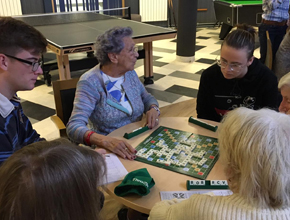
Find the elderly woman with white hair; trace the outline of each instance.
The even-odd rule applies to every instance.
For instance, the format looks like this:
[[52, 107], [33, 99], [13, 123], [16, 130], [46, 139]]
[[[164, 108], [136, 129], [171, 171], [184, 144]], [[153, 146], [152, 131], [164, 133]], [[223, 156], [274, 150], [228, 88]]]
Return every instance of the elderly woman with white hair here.
[[[131, 160], [135, 158], [136, 150], [129, 144], [125, 141], [106, 136], [109, 133], [127, 124], [141, 120], [144, 112], [146, 115], [146, 123], [150, 129], [158, 125], [158, 118], [160, 113], [157, 100], [150, 94], [146, 90], [134, 70], [134, 66], [138, 57], [138, 51], [132, 38], [132, 29], [129, 27], [114, 27], [103, 34], [97, 37], [96, 46], [96, 54], [99, 64], [82, 75], [77, 85], [73, 111], [67, 126], [67, 135], [74, 141], [88, 145], [95, 145], [99, 147], [105, 148], [123, 157]], [[88, 124], [92, 126], [89, 129]]]
[[283, 99], [282, 100], [279, 107], [279, 111], [288, 114], [290, 114], [290, 72], [289, 72], [281, 78], [279, 82], [278, 87], [279, 88]]
[[227, 196], [214, 196], [203, 194], [199, 195], [195, 194], [185, 201], [180, 202], [176, 200], [167, 200], [157, 203], [150, 212], [149, 220], [186, 220], [190, 219], [223, 220], [235, 220], [239, 219], [250, 220], [266, 219], [271, 220], [290, 219], [290, 117], [284, 114], [269, 109], [253, 110], [242, 107], [227, 113], [220, 126], [218, 135], [220, 154], [220, 160], [223, 164], [230, 188], [234, 194]]

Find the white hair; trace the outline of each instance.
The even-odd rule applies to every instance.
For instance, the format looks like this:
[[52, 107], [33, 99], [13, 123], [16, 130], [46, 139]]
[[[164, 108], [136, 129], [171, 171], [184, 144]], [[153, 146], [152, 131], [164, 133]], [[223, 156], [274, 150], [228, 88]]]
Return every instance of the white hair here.
[[288, 73], [282, 77], [279, 81], [278, 87], [281, 91], [281, 89], [283, 86], [287, 86], [290, 87], [290, 72]]
[[229, 112], [225, 117], [219, 127], [219, 138], [220, 158], [225, 167], [225, 171], [230, 183], [230, 188], [234, 191], [245, 197], [249, 203], [257, 203], [262, 207], [285, 207], [290, 205], [290, 117], [284, 114], [268, 109], [253, 110], [242, 107]]
[[98, 60], [101, 65], [104, 65], [111, 62], [108, 56], [108, 53], [120, 53], [121, 51], [124, 47], [125, 46], [123, 40], [124, 37], [132, 37], [132, 35], [133, 31], [132, 31], [131, 27], [113, 27], [105, 32], [104, 34], [98, 36], [95, 44], [96, 50], [96, 56]]

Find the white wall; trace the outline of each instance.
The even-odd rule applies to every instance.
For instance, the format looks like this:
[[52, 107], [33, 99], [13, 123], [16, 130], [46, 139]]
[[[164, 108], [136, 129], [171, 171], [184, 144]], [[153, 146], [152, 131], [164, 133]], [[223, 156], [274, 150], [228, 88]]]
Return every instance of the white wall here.
[[0, 16], [7, 16], [22, 15], [21, 5], [20, 0], [0, 0]]
[[142, 22], [161, 21], [165, 21], [167, 20], [168, 2], [167, 0], [140, 0], [139, 5], [139, 9], [142, 20]]

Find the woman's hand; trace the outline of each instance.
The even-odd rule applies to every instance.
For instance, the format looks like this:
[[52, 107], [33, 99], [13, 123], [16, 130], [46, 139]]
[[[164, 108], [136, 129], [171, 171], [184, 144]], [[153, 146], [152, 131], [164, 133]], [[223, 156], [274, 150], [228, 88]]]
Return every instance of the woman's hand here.
[[[98, 153], [102, 154], [107, 153], [103, 150], [106, 149], [111, 151], [111, 152], [115, 153], [125, 159], [133, 160], [137, 157], [136, 156], [137, 151], [129, 144], [125, 141], [95, 133], [89, 134], [92, 132], [89, 130], [85, 133], [84, 138], [85, 142], [89, 143], [89, 145], [95, 145], [98, 147], [95, 149]], [[88, 134], [89, 136], [89, 140], [87, 140], [88, 138]], [[103, 148], [105, 149], [99, 149]]]
[[110, 137], [106, 136], [103, 136], [102, 139], [102, 147], [103, 147], [115, 153], [125, 159], [134, 160], [136, 157], [136, 155], [135, 155], [137, 152], [132, 146], [125, 141]]
[[146, 125], [151, 129], [158, 125], [159, 123], [159, 112], [153, 108], [152, 108], [146, 112]]

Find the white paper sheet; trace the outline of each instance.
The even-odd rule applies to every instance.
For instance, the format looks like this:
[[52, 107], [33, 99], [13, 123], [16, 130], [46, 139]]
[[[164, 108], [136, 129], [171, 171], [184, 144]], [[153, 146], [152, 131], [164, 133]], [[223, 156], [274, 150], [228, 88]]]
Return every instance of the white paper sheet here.
[[226, 196], [231, 195], [233, 194], [231, 190], [204, 190], [202, 191], [160, 191], [161, 200], [170, 200], [175, 198], [180, 199], [188, 199], [191, 195], [196, 194], [202, 194], [209, 193], [213, 193], [214, 196]]
[[112, 154], [106, 154], [105, 160], [107, 168], [107, 179], [106, 183], [110, 183], [115, 182], [121, 180], [125, 179], [124, 178], [128, 173], [128, 172], [116, 155], [111, 153]]

